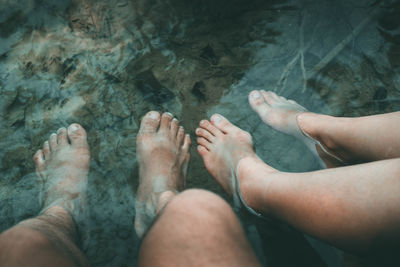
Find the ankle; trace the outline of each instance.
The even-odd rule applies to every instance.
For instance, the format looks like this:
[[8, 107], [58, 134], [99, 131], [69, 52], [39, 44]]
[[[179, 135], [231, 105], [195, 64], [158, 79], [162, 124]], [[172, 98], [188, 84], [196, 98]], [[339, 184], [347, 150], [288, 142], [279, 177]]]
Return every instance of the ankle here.
[[299, 128], [302, 132], [304, 134], [312, 136], [313, 138], [320, 134], [318, 130], [318, 121], [320, 121], [320, 114], [313, 113], [309, 112], [304, 112], [297, 115], [297, 123]]
[[270, 182], [278, 171], [264, 163], [262, 160], [257, 157], [247, 157], [240, 160], [238, 164], [237, 177], [239, 181], [239, 189], [242, 196], [244, 202], [250, 207], [256, 211], [265, 213], [269, 211], [268, 204], [265, 199]]
[[332, 116], [314, 113], [309, 112], [305, 112], [298, 115], [297, 120], [298, 126], [301, 131], [305, 134], [320, 142], [324, 147], [330, 150], [334, 151], [338, 149], [339, 147], [335, 141], [331, 136], [329, 130], [329, 126], [336, 123], [337, 118]]
[[26, 227], [37, 231], [41, 233], [50, 238], [54, 236], [62, 237], [71, 241], [76, 244], [79, 242], [78, 232], [76, 223], [73, 218], [71, 214], [65, 209], [61, 206], [52, 206], [45, 210], [37, 217], [20, 222], [18, 226]]

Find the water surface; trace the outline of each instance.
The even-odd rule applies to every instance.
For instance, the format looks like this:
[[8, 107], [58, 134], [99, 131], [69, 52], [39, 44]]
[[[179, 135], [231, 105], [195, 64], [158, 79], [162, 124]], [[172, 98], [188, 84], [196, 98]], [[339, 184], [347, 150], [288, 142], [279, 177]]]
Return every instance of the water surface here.
[[[194, 129], [200, 120], [218, 112], [253, 135], [257, 152], [264, 161], [281, 170], [302, 172], [318, 169], [318, 163], [301, 143], [264, 125], [247, 103], [247, 94], [254, 89], [267, 89], [295, 100], [312, 111], [341, 116], [359, 116], [394, 111], [400, 109], [400, 22], [399, 17], [400, 5], [397, 1], [345, 0], [332, 1], [240, 0], [208, 0], [68, 1], [0, 0], [0, 204], [0, 232], [22, 220], [36, 215], [40, 209], [32, 156], [53, 131], [74, 122], [82, 124], [88, 133], [92, 156], [88, 193], [89, 217], [81, 227], [84, 249], [92, 266], [130, 266], [135, 263], [138, 240], [133, 230], [135, 192], [138, 180], [135, 150], [136, 136], [141, 117], [149, 110], [169, 111], [177, 116], [195, 141]], [[288, 228], [254, 221], [249, 214], [239, 213], [245, 228], [260, 258], [266, 266], [342, 266], [341, 254], [324, 244], [310, 240], [316, 249], [311, 249], [301, 234]], [[209, 189], [228, 199], [205, 169], [193, 145], [187, 187]]]

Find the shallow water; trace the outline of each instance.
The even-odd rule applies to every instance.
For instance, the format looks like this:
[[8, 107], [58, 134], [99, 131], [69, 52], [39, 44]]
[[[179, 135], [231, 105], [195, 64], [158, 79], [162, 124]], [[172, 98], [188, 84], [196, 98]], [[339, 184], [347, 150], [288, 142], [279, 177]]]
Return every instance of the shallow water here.
[[[39, 210], [38, 191], [32, 156], [53, 131], [76, 121], [87, 129], [92, 156], [88, 193], [89, 216], [81, 228], [84, 250], [93, 266], [130, 266], [135, 263], [138, 240], [133, 230], [135, 192], [138, 178], [135, 151], [136, 136], [140, 119], [149, 110], [169, 111], [176, 115], [195, 141], [194, 129], [200, 120], [218, 112], [253, 135], [257, 152], [262, 159], [276, 168], [287, 171], [306, 171], [319, 169], [317, 162], [302, 144], [265, 126], [247, 104], [247, 94], [254, 89], [268, 89], [293, 99], [313, 111], [340, 116], [357, 116], [395, 111], [400, 109], [400, 4], [396, 1], [354, 0], [322, 1], [209, 0], [67, 1], [0, 0], [0, 205], [0, 231], [37, 214]], [[324, 244], [310, 239], [315, 249], [311, 249], [301, 235], [289, 229], [253, 221], [248, 214], [240, 214], [246, 230], [259, 256], [266, 266], [320, 265], [342, 266], [341, 254]], [[227, 198], [203, 167], [193, 145], [187, 187], [211, 190]]]

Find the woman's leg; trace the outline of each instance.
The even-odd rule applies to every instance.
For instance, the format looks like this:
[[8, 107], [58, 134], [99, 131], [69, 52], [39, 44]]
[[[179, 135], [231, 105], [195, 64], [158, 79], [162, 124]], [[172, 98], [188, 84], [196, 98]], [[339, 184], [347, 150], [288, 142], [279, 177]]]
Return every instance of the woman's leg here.
[[287, 222], [293, 226], [311, 235], [335, 245], [343, 249], [361, 253], [380, 246], [390, 246], [390, 244], [400, 244], [400, 159], [394, 159], [305, 173], [289, 173], [279, 172], [260, 161], [249, 158], [241, 160], [238, 173], [244, 200], [248, 205], [256, 210]]
[[332, 152], [350, 163], [355, 162], [366, 162], [387, 159], [400, 158], [400, 112], [354, 118], [341, 118], [311, 113], [304, 113], [298, 116], [298, 120], [300, 127], [311, 136], [325, 145]]
[[[316, 150], [328, 167], [344, 165], [339, 161], [349, 164], [359, 163], [400, 157], [400, 112], [356, 118], [341, 118], [307, 112], [304, 108], [292, 100], [288, 100], [272, 92], [260, 91], [253, 91], [249, 96], [249, 101], [251, 106], [264, 122], [277, 130], [297, 137], [313, 150]], [[320, 142], [321, 146], [315, 144], [313, 139]]]
[[400, 159], [394, 159], [354, 166], [331, 169], [307, 173], [286, 173], [280, 172], [265, 164], [255, 155], [250, 135], [232, 124], [220, 115], [214, 115], [210, 121], [202, 121], [196, 132], [199, 136], [198, 141], [198, 150], [204, 161], [206, 168], [223, 187], [227, 192], [233, 194], [232, 177], [237, 174], [244, 201], [255, 210], [287, 222], [293, 226], [311, 235], [336, 245], [341, 248], [358, 252], [365, 252], [375, 246], [398, 244], [400, 239]]

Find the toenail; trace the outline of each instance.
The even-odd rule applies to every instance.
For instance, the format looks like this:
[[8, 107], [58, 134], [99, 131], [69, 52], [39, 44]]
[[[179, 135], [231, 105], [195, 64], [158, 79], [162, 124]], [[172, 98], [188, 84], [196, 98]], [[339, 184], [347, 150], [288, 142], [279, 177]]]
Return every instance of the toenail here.
[[205, 119], [204, 121], [203, 119], [200, 123], [200, 125], [205, 125], [206, 123]]
[[78, 130], [78, 126], [76, 124], [72, 124], [69, 128], [71, 132], [73, 132], [77, 130]]
[[257, 91], [255, 91], [252, 95], [253, 99], [257, 99], [261, 97], [261, 94]]
[[159, 114], [156, 112], [150, 112], [148, 115], [150, 119], [154, 119], [154, 120], [158, 119]]
[[178, 119], [174, 118], [173, 121], [175, 122], [179, 122]]
[[213, 120], [216, 124], [220, 123], [222, 119], [221, 116], [217, 115], [215, 115], [213, 119]]
[[199, 134], [200, 133], [200, 129], [198, 127], [195, 132], [197, 133], [195, 134]]
[[66, 128], [61, 127], [63, 128], [59, 128], [57, 131], [57, 133], [59, 133], [65, 129]]
[[169, 116], [172, 117], [174, 116], [169, 112], [168, 112], [163, 113]]

